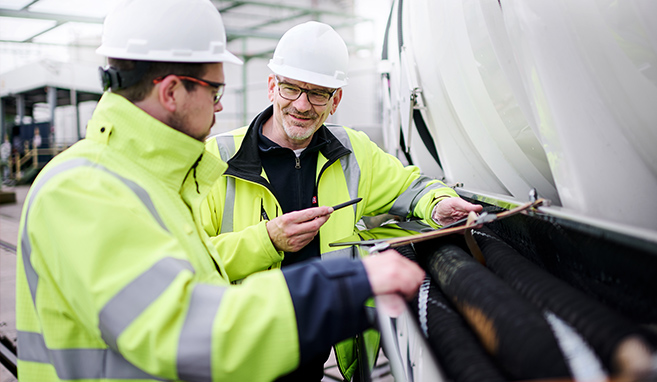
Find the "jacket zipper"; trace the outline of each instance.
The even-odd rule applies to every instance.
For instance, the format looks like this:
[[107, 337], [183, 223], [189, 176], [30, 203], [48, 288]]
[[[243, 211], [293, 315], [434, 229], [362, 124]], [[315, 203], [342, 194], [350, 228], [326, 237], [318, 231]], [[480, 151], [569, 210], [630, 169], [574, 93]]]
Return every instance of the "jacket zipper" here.
[[269, 221], [269, 218], [264, 208], [264, 202], [262, 198], [261, 201], [261, 221], [266, 220], [264, 221]]
[[[302, 173], [299, 171], [297, 171], [296, 175], [297, 177], [297, 183], [298, 187], [297, 192], [299, 196], [299, 198], [297, 208], [299, 211], [301, 208], [302, 203], [303, 205], [303, 200], [301, 199], [302, 193], [302, 188], [303, 188], [301, 184], [302, 182]], [[301, 164], [300, 157], [295, 155], [295, 169], [300, 171], [301, 167]]]

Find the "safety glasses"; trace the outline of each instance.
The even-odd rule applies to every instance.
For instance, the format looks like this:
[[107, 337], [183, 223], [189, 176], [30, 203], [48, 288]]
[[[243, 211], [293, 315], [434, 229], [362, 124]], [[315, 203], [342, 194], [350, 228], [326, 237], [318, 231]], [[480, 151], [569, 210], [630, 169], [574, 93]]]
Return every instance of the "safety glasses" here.
[[163, 81], [167, 76], [173, 75], [184, 81], [192, 82], [203, 86], [215, 88], [217, 89], [214, 98], [214, 104], [217, 104], [223, 96], [225, 87], [225, 83], [221, 83], [197, 78], [190, 76], [181, 75], [173, 74], [168, 75], [159, 77], [153, 80], [153, 84], [157, 84]]

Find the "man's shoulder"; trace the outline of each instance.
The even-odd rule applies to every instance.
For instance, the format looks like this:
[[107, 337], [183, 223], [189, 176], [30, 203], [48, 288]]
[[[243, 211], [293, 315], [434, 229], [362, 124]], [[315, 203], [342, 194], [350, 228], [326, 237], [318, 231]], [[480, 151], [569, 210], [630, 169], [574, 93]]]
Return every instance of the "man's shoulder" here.
[[332, 124], [326, 123], [325, 125], [328, 130], [333, 135], [340, 140], [344, 144], [348, 143], [346, 141], [363, 143], [366, 142], [371, 142], [371, 140], [365, 132], [354, 129], [343, 125], [337, 124]]
[[35, 189], [42, 189], [46, 192], [39, 192], [44, 195], [49, 190], [55, 189], [59, 192], [67, 192], [66, 190], [84, 191], [94, 193], [100, 193], [111, 189], [115, 191], [117, 182], [124, 185], [129, 189], [136, 189], [137, 183], [130, 179], [129, 172], [133, 167], [127, 168], [122, 161], [120, 165], [114, 162], [117, 157], [107, 158], [96, 144], [87, 140], [81, 140], [63, 152], [54, 157], [40, 172], [33, 183]]
[[336, 131], [343, 130], [349, 130], [354, 131], [354, 130], [344, 125], [331, 123], [325, 123], [324, 126], [329, 130], [332, 132], [338, 130]]
[[243, 138], [246, 134], [249, 126], [244, 126], [239, 128], [225, 132], [223, 132], [209, 136], [206, 140], [206, 145], [208, 142], [212, 142], [225, 140], [239, 138]]
[[245, 126], [240, 128], [208, 137], [205, 142], [206, 150], [220, 157], [225, 161], [229, 160], [235, 153], [247, 134], [248, 126]]
[[236, 141], [241, 142], [244, 138], [247, 132], [248, 126], [244, 126], [233, 130], [212, 135], [207, 138], [205, 142], [206, 146], [207, 147], [219, 145], [225, 145], [229, 144], [232, 145]]

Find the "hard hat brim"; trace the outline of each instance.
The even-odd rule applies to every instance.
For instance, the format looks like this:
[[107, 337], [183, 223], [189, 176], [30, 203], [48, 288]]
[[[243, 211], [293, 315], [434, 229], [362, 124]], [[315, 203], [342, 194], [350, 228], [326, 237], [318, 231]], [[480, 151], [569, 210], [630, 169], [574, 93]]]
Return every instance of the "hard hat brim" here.
[[335, 89], [343, 87], [348, 84], [346, 75], [342, 79], [297, 68], [293, 68], [289, 66], [277, 64], [271, 61], [268, 66], [272, 71], [275, 74], [291, 79], [318, 86]]
[[173, 52], [168, 51], [156, 52], [151, 51], [147, 52], [132, 53], [128, 52], [123, 48], [113, 48], [105, 46], [101, 46], [96, 51], [97, 54], [107, 57], [130, 60], [145, 61], [168, 62], [193, 63], [208, 63], [225, 62], [240, 65], [244, 64], [241, 60], [233, 54], [225, 50], [221, 53], [193, 52], [189, 51], [185, 52]]

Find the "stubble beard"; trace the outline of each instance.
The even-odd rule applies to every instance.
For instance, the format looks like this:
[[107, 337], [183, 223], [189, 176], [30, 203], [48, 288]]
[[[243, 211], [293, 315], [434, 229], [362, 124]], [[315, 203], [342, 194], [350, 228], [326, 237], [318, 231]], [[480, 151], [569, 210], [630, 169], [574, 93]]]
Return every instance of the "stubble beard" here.
[[203, 136], [199, 137], [190, 134], [184, 127], [189, 125], [186, 116], [178, 112], [174, 112], [169, 118], [167, 122], [167, 125], [178, 131], [187, 135], [199, 141], [204, 142], [210, 132], [216, 121], [216, 116], [213, 112], [212, 122], [207, 128]]
[[[285, 132], [289, 139], [297, 141], [304, 141], [310, 138], [318, 128], [317, 123], [319, 116], [313, 109], [306, 112], [301, 112], [291, 106], [281, 110], [284, 117], [282, 123]], [[285, 118], [288, 114], [309, 118], [308, 122], [313, 123], [309, 125], [302, 123], [295, 123], [295, 121]]]

